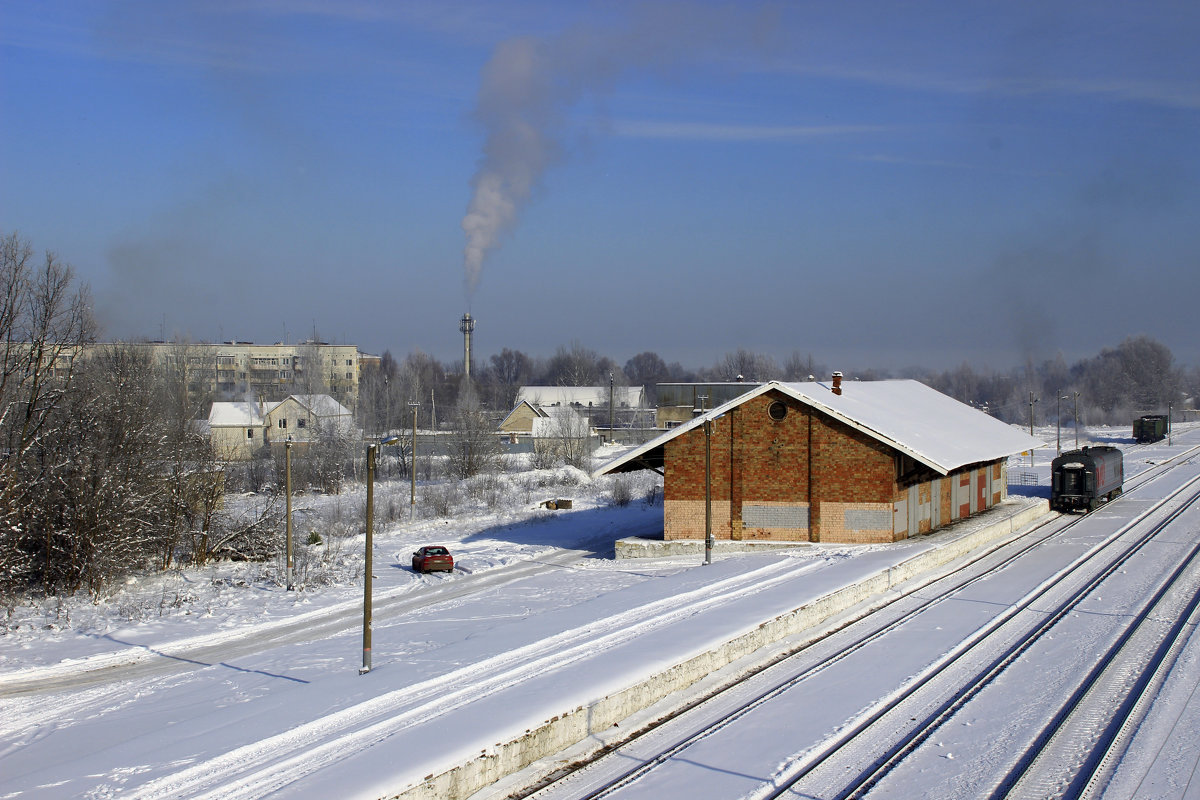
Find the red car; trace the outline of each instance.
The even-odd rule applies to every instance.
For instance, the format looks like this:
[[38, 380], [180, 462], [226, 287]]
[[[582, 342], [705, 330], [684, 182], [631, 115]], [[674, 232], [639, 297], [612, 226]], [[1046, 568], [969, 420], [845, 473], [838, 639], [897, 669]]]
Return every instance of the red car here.
[[444, 546], [423, 546], [412, 554], [412, 569], [416, 572], [426, 572], [438, 570], [453, 571], [454, 561], [452, 556]]

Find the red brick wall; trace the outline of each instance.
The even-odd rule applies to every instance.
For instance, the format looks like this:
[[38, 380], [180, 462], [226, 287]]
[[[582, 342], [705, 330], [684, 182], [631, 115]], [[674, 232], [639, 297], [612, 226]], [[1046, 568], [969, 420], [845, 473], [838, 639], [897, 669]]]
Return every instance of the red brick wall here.
[[[859, 432], [773, 391], [744, 403], [712, 423], [711, 450], [711, 473], [714, 514], [714, 535], [723, 538], [770, 538], [769, 532], [742, 530], [741, 510], [743, 502], [774, 502], [809, 506], [811, 539], [821, 539], [820, 503], [861, 504], [891, 503], [896, 491], [892, 450]], [[664, 487], [667, 538], [690, 538], [703, 535], [704, 465], [704, 428], [698, 428], [665, 443], [666, 476]], [[784, 420], [772, 420], [766, 410], [776, 399], [789, 407]], [[812, 465], [811, 498], [809, 475], [809, 439], [812, 443]], [[697, 500], [699, 504], [700, 532], [696, 532]], [[830, 523], [840, 530], [840, 518]]]

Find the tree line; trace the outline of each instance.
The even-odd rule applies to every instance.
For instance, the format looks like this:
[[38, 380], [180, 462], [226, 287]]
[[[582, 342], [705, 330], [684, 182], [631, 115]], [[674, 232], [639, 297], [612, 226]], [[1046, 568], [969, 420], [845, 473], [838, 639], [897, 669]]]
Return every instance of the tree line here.
[[[1053, 424], [1061, 410], [1064, 424], [1073, 419], [1077, 400], [1081, 425], [1127, 425], [1139, 415], [1183, 408], [1200, 390], [1200, 368], [1177, 365], [1169, 348], [1150, 337], [1137, 334], [1096, 355], [1068, 364], [1061, 354], [1055, 358], [1002, 371], [976, 367], [967, 362], [946, 370], [868, 368], [857, 372], [845, 371], [845, 380], [915, 379], [1010, 423], [1029, 423], [1031, 396], [1035, 424]], [[797, 350], [781, 363], [768, 354], [739, 349], [726, 353], [708, 367], [686, 368], [676, 362], [668, 363], [652, 350], [639, 353], [622, 364], [574, 341], [545, 359], [507, 348], [472, 368], [472, 396], [496, 418], [512, 410], [520, 386], [608, 386], [645, 386], [648, 406], [654, 407], [656, 384], [673, 382], [780, 381], [828, 380], [832, 372], [827, 364]], [[400, 361], [385, 352], [379, 369], [363, 373], [360, 383], [359, 414], [365, 430], [399, 429], [411, 423], [409, 402], [417, 401], [420, 425], [437, 426], [437, 408], [452, 409], [457, 401], [463, 364], [444, 364], [427, 354], [416, 350]]]

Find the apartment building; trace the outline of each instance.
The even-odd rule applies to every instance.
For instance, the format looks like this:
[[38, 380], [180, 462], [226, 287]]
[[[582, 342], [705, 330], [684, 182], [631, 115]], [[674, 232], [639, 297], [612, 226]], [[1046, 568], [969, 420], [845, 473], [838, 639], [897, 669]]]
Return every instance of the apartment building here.
[[[153, 363], [169, 368], [186, 370], [189, 386], [193, 391], [210, 393], [217, 398], [241, 400], [251, 393], [257, 400], [276, 401], [294, 394], [328, 394], [350, 409], [356, 406], [362, 357], [356, 345], [338, 345], [317, 341], [305, 341], [293, 344], [255, 344], [246, 342], [231, 341], [219, 343], [145, 342], [120, 344], [128, 347], [149, 349]], [[95, 344], [92, 348], [113, 347], [109, 344]]]

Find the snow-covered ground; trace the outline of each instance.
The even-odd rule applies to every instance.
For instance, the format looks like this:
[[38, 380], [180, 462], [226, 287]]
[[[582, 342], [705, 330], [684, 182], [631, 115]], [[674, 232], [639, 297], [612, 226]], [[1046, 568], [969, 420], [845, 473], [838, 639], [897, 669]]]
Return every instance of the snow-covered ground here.
[[[614, 505], [612, 482], [565, 470], [505, 475], [491, 487], [461, 487], [455, 516], [406, 518], [410, 490], [404, 482], [376, 487], [374, 670], [361, 676], [362, 537], [323, 536], [321, 544], [301, 545], [298, 592], [285, 592], [281, 564], [227, 564], [137, 577], [101, 603], [75, 598], [11, 608], [0, 644], [0, 797], [334, 797], [381, 797], [559, 713], [568, 697], [584, 703], [697, 652], [931, 544], [923, 538], [887, 547], [810, 546], [783, 553], [730, 556], [702, 569], [694, 557], [614, 562], [612, 541], [662, 531], [661, 493], [652, 472], [634, 478], [632, 503]], [[296, 539], [338, 515], [362, 514], [362, 495], [353, 493], [334, 498], [304, 498]], [[453, 575], [414, 575], [407, 558], [419, 544], [445, 544], [460, 564]], [[1012, 474], [1028, 471], [1029, 486], [1013, 486], [1013, 495], [1047, 495], [1046, 478], [1055, 438], [1051, 429], [1031, 468], [1013, 463]], [[1166, 445], [1129, 450], [1127, 475], [1168, 456]], [[571, 511], [545, 511], [536, 503], [556, 496], [573, 499]], [[1128, 431], [1092, 431], [1094, 439], [1128, 446]]]

